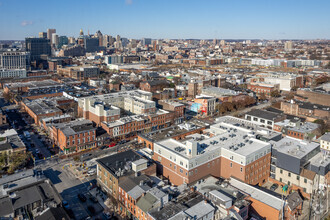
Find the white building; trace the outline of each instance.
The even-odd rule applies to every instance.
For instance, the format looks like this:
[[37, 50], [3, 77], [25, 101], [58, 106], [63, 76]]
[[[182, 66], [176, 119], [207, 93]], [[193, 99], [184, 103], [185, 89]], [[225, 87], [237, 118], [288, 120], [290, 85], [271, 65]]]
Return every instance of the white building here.
[[110, 105], [114, 107], [125, 109], [125, 110], [135, 114], [144, 114], [147, 109], [151, 109], [155, 110], [156, 106], [155, 102], [151, 101], [152, 97], [152, 93], [140, 90], [131, 90], [133, 91], [128, 91], [108, 94], [91, 96], [78, 99], [78, 103], [79, 107], [83, 109], [83, 111], [88, 111], [88, 110], [92, 104], [93, 106], [95, 102], [101, 104], [102, 102], [105, 107], [106, 105]]
[[0, 78], [17, 78], [26, 77], [27, 75], [27, 73], [25, 69], [0, 69]]
[[323, 151], [328, 154], [329, 152], [330, 154], [330, 132], [327, 132], [327, 133], [320, 137], [320, 146]]
[[29, 69], [30, 65], [29, 66], [30, 58], [30, 52], [20, 51], [11, 50], [7, 50], [7, 51], [0, 52], [0, 69]]

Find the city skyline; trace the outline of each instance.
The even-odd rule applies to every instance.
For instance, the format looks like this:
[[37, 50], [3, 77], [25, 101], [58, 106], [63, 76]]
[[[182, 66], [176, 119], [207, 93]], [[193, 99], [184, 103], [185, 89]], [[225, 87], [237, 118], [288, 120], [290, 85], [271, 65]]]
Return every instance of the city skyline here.
[[86, 35], [88, 31], [92, 34], [99, 30], [104, 34], [117, 35], [137, 39], [145, 37], [156, 39], [273, 39], [330, 39], [330, 30], [326, 22], [330, 20], [328, 10], [330, 2], [320, 0], [312, 3], [308, 1], [277, 1], [275, 5], [274, 1], [237, 1], [233, 2], [217, 1], [181, 1], [177, 2], [171, 0], [166, 2], [129, 0], [113, 1], [100, 1], [96, 3], [88, 1], [73, 1], [69, 2], [59, 1], [55, 4], [38, 0], [28, 2], [20, 0], [0, 0], [0, 40], [22, 40], [26, 37], [38, 36], [39, 32], [45, 31], [49, 28], [55, 28], [58, 35], [72, 36], [77, 37], [81, 28]]

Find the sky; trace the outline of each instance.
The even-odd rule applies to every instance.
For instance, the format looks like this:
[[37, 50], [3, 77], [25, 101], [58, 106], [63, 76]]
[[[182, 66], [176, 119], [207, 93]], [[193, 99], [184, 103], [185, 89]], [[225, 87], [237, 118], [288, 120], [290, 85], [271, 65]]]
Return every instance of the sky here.
[[92, 34], [99, 30], [104, 34], [109, 34], [113, 36], [119, 35], [123, 37], [138, 39], [145, 37], [156, 39], [289, 39], [330, 39], [330, 0], [194, 0], [0, 0], [0, 40], [22, 40], [26, 37], [37, 36], [39, 32], [46, 32], [48, 28], [55, 28], [59, 36], [63, 35], [77, 37], [81, 28], [87, 34], [88, 30]]

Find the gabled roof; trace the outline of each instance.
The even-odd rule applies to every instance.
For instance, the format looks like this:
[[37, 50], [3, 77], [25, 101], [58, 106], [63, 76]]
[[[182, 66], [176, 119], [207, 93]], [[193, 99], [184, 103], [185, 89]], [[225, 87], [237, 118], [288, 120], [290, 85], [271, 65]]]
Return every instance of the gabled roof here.
[[296, 191], [292, 193], [287, 197], [287, 202], [289, 207], [291, 210], [292, 211], [296, 209], [301, 203], [302, 205], [303, 200], [302, 199], [297, 191]]
[[142, 211], [146, 213], [154, 207], [155, 207], [157, 201], [158, 201], [156, 197], [155, 197], [151, 194], [150, 193], [146, 193], [143, 197], [140, 198], [136, 204]]
[[316, 173], [313, 171], [305, 169], [302, 169], [300, 175], [302, 177], [304, 177], [311, 180], [314, 180]]

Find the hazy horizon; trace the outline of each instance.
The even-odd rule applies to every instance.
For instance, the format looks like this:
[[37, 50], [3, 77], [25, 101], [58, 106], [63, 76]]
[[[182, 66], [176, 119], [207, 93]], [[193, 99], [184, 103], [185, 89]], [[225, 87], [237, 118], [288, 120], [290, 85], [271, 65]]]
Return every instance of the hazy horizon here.
[[74, 1], [67, 1], [61, 0], [54, 2], [35, 0], [30, 1], [20, 0], [0, 0], [0, 40], [22, 40], [26, 37], [37, 36], [39, 32], [45, 32], [49, 28], [55, 28], [58, 35], [72, 36], [77, 37], [81, 28], [86, 35], [89, 29], [90, 35], [101, 29], [102, 33], [114, 36], [118, 35], [132, 39], [140, 39], [144, 37], [155, 39], [223, 39], [244, 40], [253, 39], [276, 40], [286, 39], [303, 40], [330, 39], [330, 27], [328, 23], [330, 16], [328, 12], [330, 1], [284, 0], [273, 1], [269, 0], [254, 0], [248, 1], [240, 0], [232, 1], [210, 0], [203, 1], [199, 0], [161, 1], [143, 0], [122, 0], [110, 1], [102, 0], [94, 2], [88, 0]]

